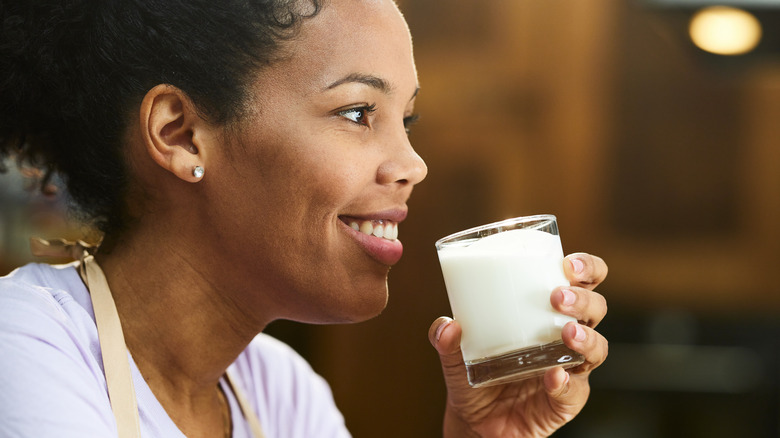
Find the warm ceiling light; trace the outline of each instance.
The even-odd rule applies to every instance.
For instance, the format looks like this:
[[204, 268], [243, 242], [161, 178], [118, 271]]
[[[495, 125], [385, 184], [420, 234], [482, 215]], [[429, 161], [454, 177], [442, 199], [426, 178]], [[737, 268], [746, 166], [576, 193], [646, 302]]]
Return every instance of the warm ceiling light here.
[[736, 55], [746, 53], [755, 48], [761, 38], [762, 32], [760, 23], [755, 16], [746, 11], [736, 8], [721, 6], [712, 6], [700, 10], [692, 17], [689, 27], [690, 36], [695, 45], [703, 50], [720, 55]]

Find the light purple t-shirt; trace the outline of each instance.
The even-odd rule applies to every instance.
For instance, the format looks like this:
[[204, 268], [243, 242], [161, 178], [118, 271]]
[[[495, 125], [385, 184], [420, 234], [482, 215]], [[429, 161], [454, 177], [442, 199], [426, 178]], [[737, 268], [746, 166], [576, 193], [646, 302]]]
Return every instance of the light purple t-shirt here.
[[[109, 404], [98, 337], [90, 297], [73, 264], [63, 265], [29, 264], [0, 279], [0, 438], [26, 437], [48, 438], [116, 437], [116, 424]], [[253, 406], [267, 438], [349, 437], [341, 414], [336, 407], [329, 386], [301, 357], [284, 343], [260, 333], [229, 368]], [[180, 438], [184, 437], [154, 396], [129, 354], [139, 411], [141, 431], [143, 438]], [[231, 408], [235, 438], [251, 438], [249, 428], [231, 391], [226, 390]]]

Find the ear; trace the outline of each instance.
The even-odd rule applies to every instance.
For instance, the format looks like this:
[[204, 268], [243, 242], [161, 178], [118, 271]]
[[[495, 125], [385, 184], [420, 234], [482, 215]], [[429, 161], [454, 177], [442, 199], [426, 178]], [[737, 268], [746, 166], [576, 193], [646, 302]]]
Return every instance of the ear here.
[[150, 157], [161, 167], [184, 181], [193, 182], [199, 182], [201, 177], [193, 175], [193, 170], [197, 165], [205, 169], [206, 149], [198, 144], [199, 135], [198, 130], [207, 129], [207, 124], [198, 114], [193, 103], [183, 91], [171, 85], [161, 84], [148, 91], [143, 100], [140, 109], [140, 126], [146, 150]]

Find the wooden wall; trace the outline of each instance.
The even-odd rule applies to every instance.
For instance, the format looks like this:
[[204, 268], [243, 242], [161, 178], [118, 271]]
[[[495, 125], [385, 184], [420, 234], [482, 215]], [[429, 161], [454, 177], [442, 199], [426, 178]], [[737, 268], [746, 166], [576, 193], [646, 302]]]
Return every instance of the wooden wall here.
[[557, 214], [566, 252], [587, 251], [602, 256], [610, 265], [610, 277], [600, 290], [608, 297], [612, 319], [676, 310], [710, 318], [778, 315], [780, 296], [771, 285], [780, 244], [780, 140], [776, 121], [780, 119], [780, 70], [772, 62], [740, 66], [724, 72], [701, 57], [679, 33], [681, 18], [673, 11], [649, 10], [634, 2], [609, 0], [491, 1], [437, 2], [429, 0], [410, 0], [401, 4], [412, 30], [421, 85], [418, 107], [422, 119], [412, 132], [413, 144], [429, 165], [429, 178], [416, 189], [400, 236], [406, 246], [404, 260], [391, 272], [389, 308], [378, 319], [353, 326], [313, 328], [310, 337], [312, 362], [330, 381], [355, 437], [438, 437], [445, 395], [436, 354], [426, 340], [427, 327], [437, 316], [450, 314], [433, 244], [435, 240], [459, 229], [518, 215], [550, 213]]
[[[389, 306], [380, 318], [350, 326], [310, 327], [279, 321], [268, 331], [294, 345], [330, 383], [355, 437], [439, 437], [445, 394], [436, 354], [427, 341], [427, 328], [436, 317], [450, 313], [433, 244], [435, 240], [457, 230], [513, 216], [552, 212], [558, 216], [565, 252], [586, 251], [602, 256], [610, 266], [610, 276], [601, 289], [611, 306], [607, 321], [629, 321], [636, 317], [672, 311], [717, 321], [779, 320], [780, 296], [774, 285], [780, 247], [780, 65], [771, 53], [757, 60], [749, 57], [723, 62], [698, 53], [684, 38], [685, 11], [649, 9], [642, 3], [625, 0], [525, 0], [465, 1], [408, 0], [400, 2], [412, 30], [422, 90], [417, 101], [421, 120], [412, 130], [412, 142], [429, 165], [429, 178], [417, 188], [410, 202], [410, 216], [399, 229], [406, 250], [403, 260], [391, 271]], [[596, 407], [585, 409], [579, 422], [604, 414]], [[614, 330], [604, 324], [608, 337], [625, 335]]]

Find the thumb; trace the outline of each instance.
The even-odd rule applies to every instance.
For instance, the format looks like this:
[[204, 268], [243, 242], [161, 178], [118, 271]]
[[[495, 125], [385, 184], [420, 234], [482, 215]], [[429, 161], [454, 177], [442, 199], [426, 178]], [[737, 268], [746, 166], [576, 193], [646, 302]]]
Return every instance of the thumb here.
[[440, 358], [445, 375], [447, 379], [456, 375], [462, 378], [465, 376], [465, 366], [460, 346], [462, 330], [457, 321], [447, 317], [439, 317], [431, 326], [428, 333], [429, 340], [438, 353]]

